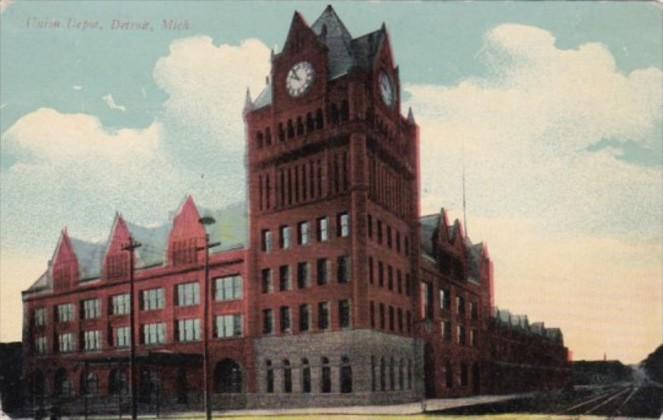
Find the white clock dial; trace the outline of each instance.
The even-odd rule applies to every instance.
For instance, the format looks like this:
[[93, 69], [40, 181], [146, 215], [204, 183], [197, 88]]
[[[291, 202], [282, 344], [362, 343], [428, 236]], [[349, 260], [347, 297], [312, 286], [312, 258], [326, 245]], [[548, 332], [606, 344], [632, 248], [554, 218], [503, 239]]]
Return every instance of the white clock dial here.
[[294, 65], [287, 74], [286, 81], [286, 86], [289, 94], [294, 97], [299, 97], [306, 93], [313, 83], [315, 74], [313, 67], [308, 61], [302, 61]]
[[394, 102], [394, 93], [393, 84], [390, 77], [384, 72], [381, 72], [378, 81], [381, 97], [384, 103], [388, 106], [392, 106]]

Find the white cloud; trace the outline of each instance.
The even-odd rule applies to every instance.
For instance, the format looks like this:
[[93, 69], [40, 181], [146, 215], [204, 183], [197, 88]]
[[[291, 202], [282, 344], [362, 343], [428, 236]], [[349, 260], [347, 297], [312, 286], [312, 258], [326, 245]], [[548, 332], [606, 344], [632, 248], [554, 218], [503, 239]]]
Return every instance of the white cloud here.
[[16, 0], [0, 0], [0, 14], [4, 13], [15, 1]]
[[[644, 167], [616, 159], [617, 150], [608, 148], [593, 152], [586, 149], [604, 139], [630, 140], [646, 148], [660, 147], [657, 131], [661, 126], [662, 76], [661, 69], [639, 69], [627, 74], [620, 73], [610, 52], [602, 44], [590, 43], [571, 50], [557, 49], [553, 35], [536, 27], [504, 24], [489, 32], [479, 57], [491, 68], [488, 76], [468, 78], [453, 86], [405, 85], [410, 97], [405, 106], [412, 106], [421, 129], [423, 211], [434, 212], [444, 205], [461, 214], [461, 164], [464, 149], [467, 178], [468, 227], [473, 240], [487, 240], [495, 266], [498, 303], [566, 328], [568, 342], [578, 356], [600, 357], [587, 352], [597, 348], [621, 349], [625, 359], [635, 361], [641, 356], [643, 339], [651, 348], [661, 336], [660, 307], [662, 188], [662, 167]], [[640, 328], [623, 335], [618, 344], [610, 327], [627, 329], [636, 324]], [[608, 308], [618, 309], [620, 320]], [[578, 304], [593, 310], [578, 310]], [[628, 340], [639, 345], [628, 347]], [[635, 308], [642, 303], [647, 309]]]
[[79, 91], [83, 89], [83, 87], [79, 85], [73, 85], [72, 88], [74, 90]]
[[110, 109], [119, 111], [123, 112], [127, 111], [125, 106], [116, 104], [111, 94], [107, 94], [101, 98], [107, 105]]

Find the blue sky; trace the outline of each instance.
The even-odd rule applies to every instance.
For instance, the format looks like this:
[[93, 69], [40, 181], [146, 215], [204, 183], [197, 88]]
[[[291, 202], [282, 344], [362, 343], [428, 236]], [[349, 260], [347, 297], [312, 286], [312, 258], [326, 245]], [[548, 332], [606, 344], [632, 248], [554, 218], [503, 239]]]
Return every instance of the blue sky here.
[[[661, 138], [661, 71], [663, 64], [661, 5], [643, 2], [550, 2], [343, 2], [331, 3], [352, 34], [358, 36], [387, 24], [400, 71], [404, 106], [411, 106], [422, 129], [422, 199], [426, 213], [445, 208], [460, 217], [460, 161], [464, 152], [468, 176], [468, 225], [473, 241], [486, 240], [496, 263], [497, 304], [562, 327], [576, 356], [601, 358], [604, 353], [636, 362], [661, 341], [661, 177], [663, 145]], [[18, 307], [19, 293], [43, 271], [63, 225], [82, 239], [105, 239], [117, 209], [134, 222], [149, 224], [165, 220], [187, 192], [207, 207], [219, 207], [243, 198], [243, 133], [240, 108], [247, 85], [255, 98], [264, 84], [270, 49], [282, 46], [294, 9], [312, 23], [327, 4], [322, 2], [39, 1], [2, 2], [0, 49], [0, 125], [2, 152], [0, 159], [2, 294], [0, 339], [17, 339], [21, 331], [9, 312]], [[36, 28], [37, 21], [58, 20], [65, 26], [69, 19], [95, 21], [102, 27], [88, 30]], [[113, 19], [150, 23], [152, 31], [112, 31]], [[190, 29], [162, 30], [162, 19], [185, 21]], [[625, 333], [615, 337], [615, 323], [624, 326]]]

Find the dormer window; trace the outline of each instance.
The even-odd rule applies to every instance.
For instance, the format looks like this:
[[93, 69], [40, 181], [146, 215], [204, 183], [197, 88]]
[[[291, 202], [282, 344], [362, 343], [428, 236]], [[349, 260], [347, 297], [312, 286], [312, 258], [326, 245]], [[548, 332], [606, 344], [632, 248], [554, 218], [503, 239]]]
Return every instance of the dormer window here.
[[107, 258], [107, 264], [106, 269], [108, 278], [115, 278], [127, 276], [128, 272], [127, 256], [122, 254], [116, 254], [114, 255], [109, 255]]
[[196, 250], [196, 240], [192, 238], [174, 241], [173, 240], [172, 246], [171, 257], [173, 265], [183, 265], [195, 263], [197, 261]]

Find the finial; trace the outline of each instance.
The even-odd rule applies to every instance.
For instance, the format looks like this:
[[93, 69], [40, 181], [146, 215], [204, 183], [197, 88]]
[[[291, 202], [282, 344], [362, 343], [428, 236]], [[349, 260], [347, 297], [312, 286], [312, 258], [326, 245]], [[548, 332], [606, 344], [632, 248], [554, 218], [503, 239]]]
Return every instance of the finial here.
[[247, 112], [253, 109], [253, 103], [251, 97], [250, 90], [247, 86], [246, 92], [244, 108], [244, 112]]
[[415, 122], [415, 121], [412, 109], [410, 106], [408, 109], [407, 121], [412, 124], [416, 123]]

